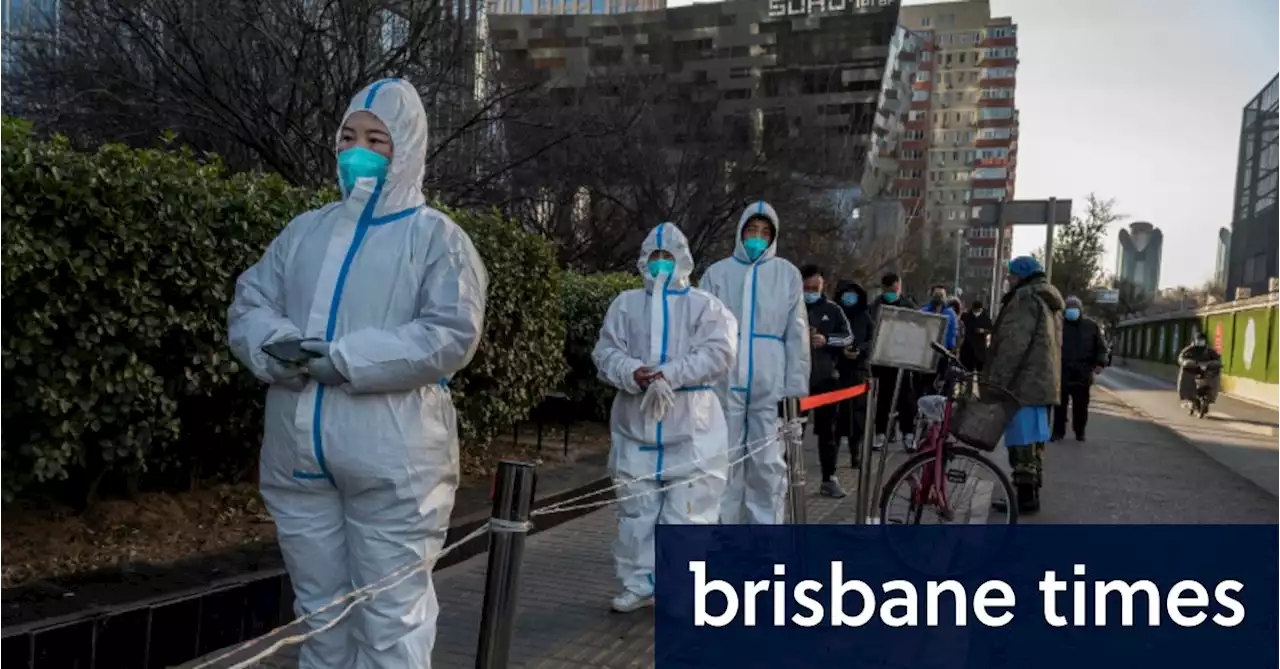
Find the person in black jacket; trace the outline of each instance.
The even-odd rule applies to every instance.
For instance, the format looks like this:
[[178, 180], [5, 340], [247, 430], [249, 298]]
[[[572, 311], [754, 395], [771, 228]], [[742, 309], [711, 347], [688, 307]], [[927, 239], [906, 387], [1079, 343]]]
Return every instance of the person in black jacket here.
[[1084, 441], [1087, 422], [1091, 388], [1096, 376], [1106, 365], [1109, 357], [1107, 347], [1097, 323], [1082, 314], [1082, 304], [1079, 298], [1073, 296], [1066, 299], [1062, 336], [1061, 363], [1062, 367], [1060, 404], [1054, 411], [1052, 441], [1062, 440], [1066, 434], [1068, 405], [1071, 404], [1071, 423], [1078, 441]]
[[975, 300], [971, 305], [970, 310], [964, 313], [961, 318], [965, 333], [961, 346], [960, 355], [961, 363], [967, 370], [975, 372], [981, 371], [985, 363], [986, 357], [987, 341], [993, 326], [990, 316], [985, 312], [983, 303]]
[[[885, 446], [898, 369], [891, 367], [873, 366], [872, 373], [878, 381], [875, 427], [876, 436], [872, 447], [877, 450]], [[914, 424], [916, 413], [915, 374], [908, 371], [903, 374], [903, 387], [898, 391], [897, 408], [897, 419], [904, 446], [907, 450], [914, 450]], [[872, 328], [878, 320], [881, 307], [887, 306], [918, 310], [918, 305], [910, 299], [901, 295], [901, 281], [897, 274], [890, 273], [881, 278], [881, 295], [871, 307]]]
[[[860, 284], [851, 280], [841, 280], [837, 286], [836, 298], [850, 325], [851, 331], [850, 343], [842, 352], [839, 368], [841, 388], [846, 388], [861, 384], [868, 379], [870, 348], [874, 332], [874, 326], [870, 314], [867, 293]], [[847, 440], [852, 454], [853, 468], [859, 467], [859, 446], [863, 433], [867, 407], [867, 397], [865, 394], [840, 403], [836, 434], [842, 440]]]
[[[840, 364], [843, 359], [843, 351], [851, 341], [850, 326], [842, 309], [824, 295], [825, 281], [822, 270], [815, 265], [805, 265], [801, 270], [805, 302], [807, 306], [811, 349], [810, 393], [816, 395], [841, 388]], [[832, 497], [842, 497], [846, 495], [835, 478], [837, 446], [836, 427], [838, 404], [830, 404], [813, 409], [811, 418], [817, 438], [822, 475], [820, 494]]]

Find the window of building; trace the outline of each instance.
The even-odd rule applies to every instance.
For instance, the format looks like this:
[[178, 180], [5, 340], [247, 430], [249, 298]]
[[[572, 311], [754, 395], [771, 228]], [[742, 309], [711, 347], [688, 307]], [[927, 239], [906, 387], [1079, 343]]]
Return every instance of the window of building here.
[[1016, 58], [1017, 52], [1017, 48], [1012, 46], [1007, 46], [1003, 47], [996, 47], [984, 49], [984, 59], [1001, 59]]
[[960, 53], [958, 57], [958, 62], [962, 64], [965, 63], [965, 59], [966, 55], [965, 53]]
[[925, 90], [914, 90], [912, 96], [912, 101], [924, 101], [929, 99], [929, 91]]
[[928, 82], [930, 79], [930, 72], [926, 71], [917, 72], [916, 79], [917, 82]]
[[984, 128], [979, 131], [978, 135], [978, 139], [983, 140], [1002, 140], [1011, 138], [1011, 129], [1006, 127], [1000, 128]]
[[973, 197], [979, 199], [1002, 199], [1005, 197], [1006, 189], [1002, 188], [979, 188], [973, 190]]
[[932, 58], [932, 53], [929, 51], [923, 51], [920, 56], [921, 62], [931, 62]]
[[752, 96], [752, 89], [748, 88], [743, 88], [741, 89], [729, 89], [724, 92], [724, 98], [732, 100], [750, 99]]
[[1014, 109], [1007, 107], [986, 107], [979, 110], [979, 118], [983, 120], [1006, 119], [1012, 118]]
[[921, 23], [922, 27], [929, 27], [931, 23], [931, 17], [926, 16], [922, 19]]

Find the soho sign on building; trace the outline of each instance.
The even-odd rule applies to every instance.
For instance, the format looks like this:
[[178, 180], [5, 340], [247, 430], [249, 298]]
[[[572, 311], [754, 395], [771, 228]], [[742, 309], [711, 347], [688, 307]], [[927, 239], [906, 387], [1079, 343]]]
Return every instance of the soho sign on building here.
[[898, 4], [900, 0], [769, 0], [768, 16], [772, 18], [824, 13], [861, 12], [891, 7]]

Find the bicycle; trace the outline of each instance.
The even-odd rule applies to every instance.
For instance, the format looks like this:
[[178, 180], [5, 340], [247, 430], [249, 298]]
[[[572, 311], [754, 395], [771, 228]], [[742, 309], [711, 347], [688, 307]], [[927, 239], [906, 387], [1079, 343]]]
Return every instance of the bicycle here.
[[[942, 522], [961, 520], [968, 524], [982, 524], [996, 512], [1004, 511], [1004, 522], [984, 524], [1016, 524], [1018, 515], [1015, 488], [1007, 475], [994, 463], [977, 449], [961, 443], [951, 432], [951, 420], [956, 404], [974, 400], [989, 393], [1008, 402], [1011, 397], [1007, 391], [976, 381], [977, 375], [966, 370], [956, 357], [935, 342], [932, 346], [948, 361], [943, 375], [942, 394], [920, 398], [919, 409], [929, 425], [924, 442], [918, 442], [919, 450], [892, 473], [882, 488], [878, 507], [882, 524], [920, 524], [926, 510], [932, 509], [934, 518]], [[905, 485], [908, 500], [906, 521], [894, 520], [890, 508], [898, 488]], [[970, 472], [984, 470], [991, 475], [991, 481], [975, 480]], [[973, 492], [974, 497], [963, 505], [960, 493]], [[973, 470], [965, 471], [964, 466], [972, 466]]]

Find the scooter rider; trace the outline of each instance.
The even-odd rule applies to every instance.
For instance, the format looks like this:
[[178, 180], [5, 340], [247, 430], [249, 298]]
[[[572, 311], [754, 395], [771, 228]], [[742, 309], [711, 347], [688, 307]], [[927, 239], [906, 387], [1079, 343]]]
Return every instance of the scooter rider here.
[[1221, 356], [1213, 347], [1208, 346], [1205, 334], [1197, 331], [1194, 336], [1193, 341], [1179, 353], [1178, 360], [1179, 367], [1178, 384], [1179, 397], [1184, 409], [1197, 399], [1199, 392], [1195, 377], [1206, 374], [1210, 380], [1206, 400], [1210, 405], [1216, 400], [1218, 389], [1218, 371], [1221, 365]]

